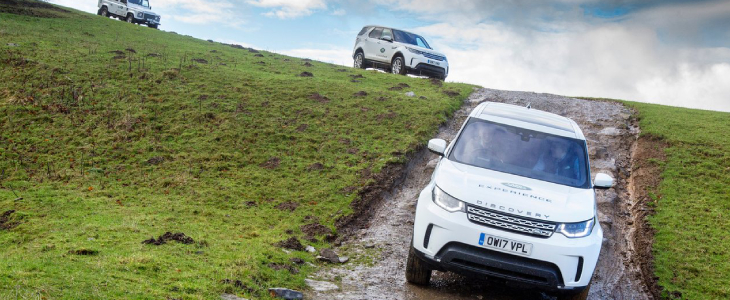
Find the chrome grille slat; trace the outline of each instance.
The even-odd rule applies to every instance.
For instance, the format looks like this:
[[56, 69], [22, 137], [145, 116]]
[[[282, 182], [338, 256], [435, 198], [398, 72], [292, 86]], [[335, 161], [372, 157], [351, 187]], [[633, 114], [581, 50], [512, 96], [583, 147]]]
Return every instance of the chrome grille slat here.
[[467, 211], [467, 216], [470, 221], [484, 225], [514, 231], [519, 233], [541, 237], [548, 237], [552, 236], [557, 224], [533, 220], [503, 213], [484, 209], [472, 206], [468, 206]]

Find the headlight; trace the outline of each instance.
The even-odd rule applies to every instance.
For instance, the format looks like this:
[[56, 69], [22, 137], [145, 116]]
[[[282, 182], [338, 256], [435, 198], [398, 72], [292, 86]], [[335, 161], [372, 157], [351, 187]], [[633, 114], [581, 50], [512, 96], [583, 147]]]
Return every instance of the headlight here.
[[138, 18], [142, 18], [143, 17], [143, 13], [142, 12], [138, 12], [137, 15]]
[[465, 203], [447, 194], [439, 188], [436, 185], [433, 190], [432, 196], [433, 202], [445, 210], [450, 212], [465, 211]]
[[565, 223], [559, 224], [556, 230], [564, 235], [569, 238], [579, 238], [584, 237], [590, 235], [595, 224], [595, 216], [594, 218], [583, 222], [573, 223]]
[[417, 54], [422, 54], [422, 51], [412, 48], [408, 47], [404, 47], [407, 49], [411, 52]]

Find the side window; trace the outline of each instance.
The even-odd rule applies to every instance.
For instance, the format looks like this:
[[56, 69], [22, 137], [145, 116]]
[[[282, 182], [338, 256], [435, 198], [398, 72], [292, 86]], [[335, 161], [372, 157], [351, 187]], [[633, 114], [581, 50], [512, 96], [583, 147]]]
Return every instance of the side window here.
[[370, 38], [374, 38], [379, 39], [383, 30], [383, 28], [377, 28], [373, 30], [372, 30], [370, 34], [369, 35]]
[[364, 26], [358, 34], [358, 36], [364, 35], [370, 27], [366, 27], [368, 26], [365, 27]]
[[385, 28], [387, 29], [383, 29], [381, 37], [381, 39], [386, 40], [393, 40], [393, 36], [392, 31], [393, 30]]

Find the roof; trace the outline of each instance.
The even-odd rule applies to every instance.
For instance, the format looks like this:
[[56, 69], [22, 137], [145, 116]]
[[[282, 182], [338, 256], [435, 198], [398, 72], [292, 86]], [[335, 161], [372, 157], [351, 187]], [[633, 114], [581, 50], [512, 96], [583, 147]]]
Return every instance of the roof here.
[[568, 118], [555, 114], [526, 107], [507, 104], [490, 102], [485, 102], [478, 107], [472, 112], [472, 116], [487, 120], [519, 127], [522, 127], [548, 133], [574, 138], [585, 139], [580, 129], [574, 121]]

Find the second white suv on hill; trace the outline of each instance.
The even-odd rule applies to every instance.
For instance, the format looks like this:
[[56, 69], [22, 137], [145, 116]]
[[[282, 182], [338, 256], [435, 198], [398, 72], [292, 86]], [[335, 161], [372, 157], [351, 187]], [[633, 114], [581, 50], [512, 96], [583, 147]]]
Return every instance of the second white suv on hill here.
[[434, 51], [422, 36], [398, 29], [372, 25], [363, 27], [357, 36], [353, 52], [354, 68], [365, 68], [369, 66], [386, 69], [395, 74], [408, 74], [423, 75], [444, 80], [448, 75], [449, 69], [448, 60], [444, 54]]
[[98, 15], [106, 17], [115, 17], [123, 21], [136, 24], [144, 24], [151, 28], [157, 29], [160, 24], [160, 16], [152, 11], [148, 0], [98, 0]]
[[576, 123], [568, 118], [524, 107], [487, 102], [475, 107], [452, 143], [439, 139], [429, 140], [428, 149], [441, 156], [429, 183], [420, 194], [416, 210], [412, 244], [406, 265], [406, 278], [410, 283], [425, 284], [429, 282], [432, 270], [451, 271], [481, 278], [490, 277], [518, 283], [557, 293], [559, 299], [586, 299], [602, 245], [603, 233], [596, 216], [595, 188], [611, 188], [614, 179], [600, 172], [592, 183], [585, 137]]

